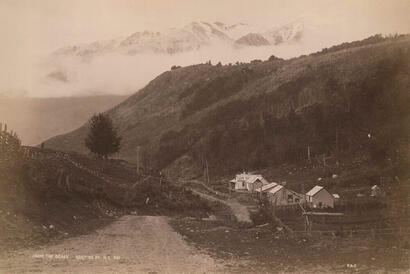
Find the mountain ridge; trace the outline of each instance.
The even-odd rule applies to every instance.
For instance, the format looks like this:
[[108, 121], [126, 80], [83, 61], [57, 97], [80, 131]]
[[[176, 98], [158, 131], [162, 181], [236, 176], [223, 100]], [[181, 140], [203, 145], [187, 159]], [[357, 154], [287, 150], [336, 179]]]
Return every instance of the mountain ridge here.
[[[241, 23], [229, 25], [219, 22], [210, 23], [206, 22], [192, 22], [180, 28], [173, 28], [163, 31], [138, 31], [124, 38], [92, 42], [87, 44], [70, 46], [64, 47], [56, 50], [53, 55], [56, 57], [66, 56], [91, 57], [95, 55], [101, 55], [112, 52], [117, 52], [127, 55], [133, 55], [146, 52], [172, 54], [201, 49], [210, 45], [220, 43], [226, 44], [234, 48], [240, 46], [248, 46], [277, 45], [283, 43], [288, 43], [299, 40], [303, 32], [304, 24], [299, 21], [295, 21], [286, 25], [274, 28], [268, 31], [260, 29]], [[258, 36], [261, 42], [257, 43], [246, 43], [246, 37]]]

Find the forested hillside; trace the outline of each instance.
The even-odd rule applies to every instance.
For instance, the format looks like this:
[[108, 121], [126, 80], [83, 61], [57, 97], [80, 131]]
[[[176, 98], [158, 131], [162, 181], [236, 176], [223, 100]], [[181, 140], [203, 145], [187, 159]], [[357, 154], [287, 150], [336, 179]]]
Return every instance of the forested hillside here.
[[[113, 119], [123, 139], [123, 148], [117, 156], [135, 162], [137, 147], [141, 147], [143, 165], [157, 169], [191, 168], [195, 174], [201, 174], [205, 165], [210, 166], [215, 175], [279, 165], [283, 163], [293, 163], [306, 159], [308, 147], [312, 158], [317, 157], [361, 154], [378, 166], [392, 165], [405, 172], [408, 156], [410, 100], [409, 92], [410, 78], [410, 36], [405, 35], [385, 38], [376, 36], [357, 42], [347, 43], [307, 56], [286, 60], [273, 57], [266, 61], [256, 60], [247, 64], [221, 65], [203, 64], [176, 69], [163, 73], [141, 90], [119, 105], [107, 112]], [[75, 131], [50, 139], [47, 146], [63, 150], [72, 150], [85, 153], [84, 138], [87, 131], [87, 124]]]

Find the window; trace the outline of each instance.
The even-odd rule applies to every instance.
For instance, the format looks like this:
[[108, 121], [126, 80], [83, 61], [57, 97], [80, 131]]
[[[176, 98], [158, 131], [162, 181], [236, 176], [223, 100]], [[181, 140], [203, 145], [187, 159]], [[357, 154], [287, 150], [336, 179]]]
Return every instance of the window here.
[[294, 195], [290, 194], [288, 196], [288, 203], [292, 203], [293, 201], [293, 196]]

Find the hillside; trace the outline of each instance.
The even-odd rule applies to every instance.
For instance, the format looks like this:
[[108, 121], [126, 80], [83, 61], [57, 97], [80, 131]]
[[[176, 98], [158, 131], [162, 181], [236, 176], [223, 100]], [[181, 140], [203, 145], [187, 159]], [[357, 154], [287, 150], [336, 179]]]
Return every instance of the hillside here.
[[[192, 175], [200, 175], [206, 163], [212, 168], [213, 174], [224, 174], [244, 170], [257, 169], [305, 160], [309, 145], [312, 158], [334, 155], [360, 154], [382, 166], [389, 163], [403, 167], [408, 158], [408, 131], [410, 106], [408, 88], [409, 84], [410, 36], [386, 37], [374, 36], [362, 41], [347, 43], [307, 56], [285, 60], [272, 57], [266, 61], [256, 60], [248, 64], [220, 65], [201, 64], [164, 72], [145, 87], [122, 103], [108, 111], [123, 138], [123, 145], [118, 157], [136, 162], [137, 147], [141, 146], [143, 164], [158, 169], [167, 169], [179, 173], [186, 169]], [[46, 146], [57, 149], [87, 153], [83, 141], [87, 131], [87, 124], [72, 132], [52, 138], [46, 142]]]
[[112, 221], [117, 217], [124, 214], [177, 215], [205, 216], [210, 209], [206, 203], [201, 201], [189, 191], [166, 181], [159, 182], [158, 178], [136, 173], [135, 165], [119, 160], [105, 161], [86, 157], [77, 154], [57, 152], [52, 150], [29, 147], [21, 147], [15, 136], [1, 130], [0, 135], [0, 243], [2, 247], [0, 255], [16, 248], [30, 246], [89, 232]]
[[18, 132], [23, 144], [30, 145], [38, 145], [43, 141], [53, 136], [67, 132], [81, 126], [93, 114], [105, 111], [116, 105], [126, 99], [127, 96], [105, 95], [99, 96], [70, 97], [56, 98], [34, 98], [26, 97], [20, 98], [0, 97], [0, 123], [8, 123], [8, 126]]

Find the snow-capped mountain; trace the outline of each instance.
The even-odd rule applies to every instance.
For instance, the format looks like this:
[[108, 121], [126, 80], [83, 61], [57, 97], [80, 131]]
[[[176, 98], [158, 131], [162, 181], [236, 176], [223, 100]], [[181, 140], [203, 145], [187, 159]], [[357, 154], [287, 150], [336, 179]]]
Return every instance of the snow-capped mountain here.
[[292, 22], [278, 28], [275, 28], [264, 33], [264, 37], [268, 40], [270, 44], [277, 45], [285, 42], [298, 41], [301, 39], [305, 29], [305, 25], [303, 20], [298, 20], [293, 22]]
[[127, 36], [108, 40], [60, 48], [42, 62], [40, 83], [41, 89], [53, 95], [57, 92], [62, 95], [83, 94], [87, 95], [104, 93], [127, 94], [132, 93], [141, 88], [154, 77], [174, 66], [185, 66], [207, 62], [227, 64], [238, 62], [249, 62], [256, 59], [264, 60], [273, 55], [283, 58], [289, 58], [323, 48], [322, 44], [316, 44], [324, 39], [317, 39], [317, 29], [313, 27], [311, 23], [304, 18], [282, 26], [272, 27], [260, 27], [242, 23], [233, 24], [200, 22], [193, 22], [178, 28], [172, 28], [164, 30], [152, 30], [138, 31]]
[[297, 41], [301, 38], [304, 26], [302, 22], [298, 21], [286, 25], [268, 30], [261, 29], [242, 23], [231, 25], [227, 25], [221, 22], [207, 23], [209, 22], [193, 22], [181, 28], [173, 28], [163, 31], [148, 31], [136, 32], [125, 38], [94, 42], [89, 44], [81, 45], [77, 45], [61, 48], [55, 52], [54, 56], [69, 56], [90, 57], [114, 52], [126, 55], [134, 55], [147, 52], [156, 53], [174, 54], [198, 50], [214, 45], [228, 45], [234, 48], [275, 45]]

